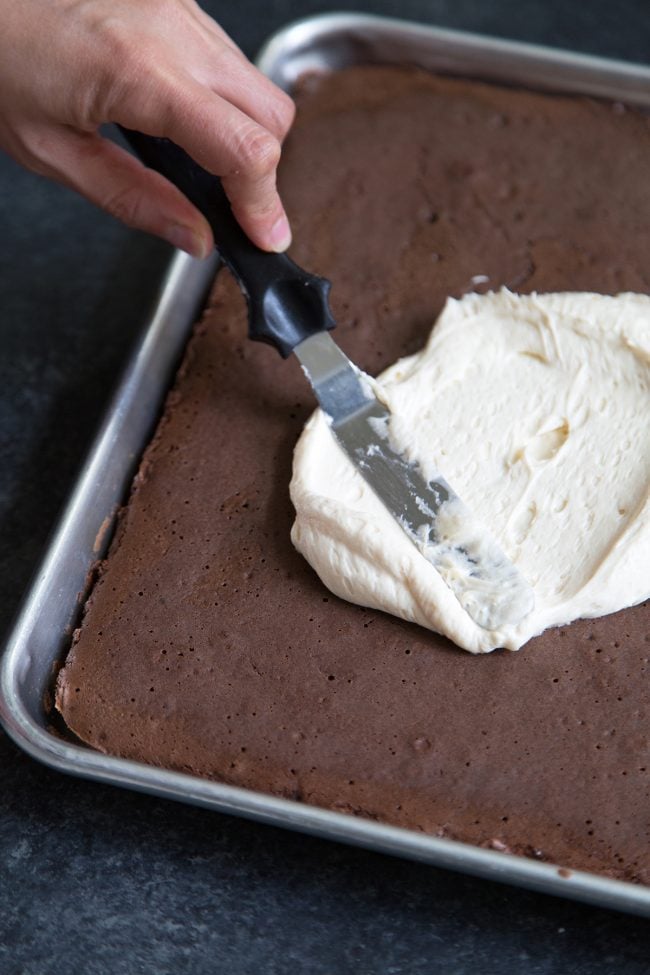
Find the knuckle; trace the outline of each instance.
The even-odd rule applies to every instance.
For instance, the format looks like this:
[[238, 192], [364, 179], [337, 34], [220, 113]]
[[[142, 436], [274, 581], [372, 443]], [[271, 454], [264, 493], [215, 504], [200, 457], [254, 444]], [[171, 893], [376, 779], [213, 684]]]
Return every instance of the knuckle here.
[[123, 67], [131, 61], [134, 48], [134, 41], [127, 19], [100, 6], [96, 11], [94, 21], [91, 26], [100, 47], [103, 51], [107, 60], [115, 65]]
[[281, 97], [277, 100], [274, 111], [277, 126], [282, 138], [287, 134], [293, 123], [296, 111], [295, 103], [286, 93], [282, 92]]
[[130, 227], [138, 227], [140, 223], [139, 218], [141, 207], [141, 194], [134, 185], [125, 185], [114, 191], [102, 201], [102, 208], [115, 218]]
[[291, 98], [280, 90], [277, 90], [264, 106], [264, 112], [261, 117], [271, 133], [282, 143], [292, 125], [295, 114], [295, 106]]
[[281, 148], [277, 139], [269, 133], [256, 126], [247, 129], [240, 135], [237, 151], [237, 156], [240, 167], [250, 177], [259, 179], [273, 172], [277, 166], [280, 158]]

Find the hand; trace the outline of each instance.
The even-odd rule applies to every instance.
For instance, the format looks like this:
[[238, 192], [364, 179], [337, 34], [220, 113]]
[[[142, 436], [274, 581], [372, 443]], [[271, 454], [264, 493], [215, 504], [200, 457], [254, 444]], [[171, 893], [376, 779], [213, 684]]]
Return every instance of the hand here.
[[213, 247], [212, 233], [205, 219], [173, 185], [97, 132], [102, 123], [115, 122], [151, 135], [166, 136], [183, 147], [198, 163], [221, 178], [237, 218], [249, 237], [263, 249], [281, 251], [290, 244], [290, 229], [276, 187], [276, 166], [294, 113], [292, 100], [255, 69], [220, 27], [191, 0], [0, 0], [0, 146], [31, 170], [65, 183], [132, 227], [152, 232], [197, 256], [206, 256]]

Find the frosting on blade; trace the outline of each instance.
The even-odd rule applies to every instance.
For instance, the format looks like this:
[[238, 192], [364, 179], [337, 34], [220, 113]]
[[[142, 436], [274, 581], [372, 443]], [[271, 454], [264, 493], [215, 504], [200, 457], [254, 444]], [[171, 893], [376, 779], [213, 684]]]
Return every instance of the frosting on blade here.
[[515, 650], [540, 631], [578, 618], [603, 615], [642, 601], [650, 592], [650, 297], [628, 293], [616, 297], [574, 293], [519, 296], [504, 291], [449, 300], [422, 353], [397, 362], [379, 378], [378, 392], [391, 411], [390, 439], [431, 478], [441, 471], [478, 519], [483, 522], [535, 590], [536, 609], [518, 625], [487, 631], [473, 622], [436, 572], [394, 522], [333, 438], [320, 410], [313, 415], [296, 447], [291, 495], [297, 514], [291, 538], [331, 591], [350, 601], [386, 611], [442, 633], [470, 652], [486, 652], [501, 646]]

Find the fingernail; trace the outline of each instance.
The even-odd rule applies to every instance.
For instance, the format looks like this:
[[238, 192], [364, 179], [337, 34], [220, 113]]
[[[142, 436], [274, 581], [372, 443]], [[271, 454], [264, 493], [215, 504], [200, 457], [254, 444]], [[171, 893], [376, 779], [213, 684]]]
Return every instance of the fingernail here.
[[174, 246], [185, 251], [193, 256], [201, 259], [207, 257], [209, 252], [209, 246], [203, 237], [187, 226], [179, 225], [172, 225], [167, 230], [165, 235], [168, 242]]
[[286, 250], [291, 243], [292, 237], [290, 227], [287, 219], [284, 215], [275, 222], [270, 231], [269, 239], [272, 249], [277, 252], [282, 252]]

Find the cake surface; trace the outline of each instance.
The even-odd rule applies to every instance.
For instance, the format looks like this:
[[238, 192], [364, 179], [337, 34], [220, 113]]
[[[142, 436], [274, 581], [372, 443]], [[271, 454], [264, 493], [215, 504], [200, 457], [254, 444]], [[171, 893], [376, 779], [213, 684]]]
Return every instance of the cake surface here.
[[[247, 340], [245, 303], [230, 277], [221, 273], [138, 476], [57, 685], [57, 706], [73, 733], [103, 751], [420, 830], [645, 883], [650, 882], [650, 849], [647, 814], [650, 767], [648, 605], [544, 633], [522, 652], [473, 657], [414, 624], [346, 603], [329, 594], [289, 541], [293, 514], [288, 492], [294, 444], [315, 403], [297, 364]], [[357, 68], [302, 83], [298, 116], [282, 160], [281, 189], [292, 220], [297, 263], [331, 279], [337, 341], [357, 364], [371, 375], [421, 347], [447, 296], [504, 286], [517, 291], [650, 292], [650, 195], [647, 191], [650, 125], [642, 114], [585, 99], [552, 97], [392, 68]]]

